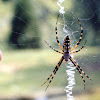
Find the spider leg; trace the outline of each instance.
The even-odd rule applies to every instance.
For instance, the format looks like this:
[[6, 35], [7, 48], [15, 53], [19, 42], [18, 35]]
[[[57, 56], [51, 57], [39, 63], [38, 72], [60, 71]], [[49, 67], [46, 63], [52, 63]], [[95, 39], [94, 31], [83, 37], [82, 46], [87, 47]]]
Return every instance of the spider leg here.
[[63, 53], [57, 50], [54, 50], [56, 49], [51, 46], [44, 40], [47, 45], [52, 49], [57, 52], [61, 54], [63, 54]]
[[[85, 88], [85, 79], [84, 79], [82, 74], [80, 70], [79, 69], [78, 67], [77, 70], [78, 70], [81, 77], [84, 83], [84, 90]], [[77, 67], [77, 66], [76, 65], [76, 67]]]
[[75, 61], [71, 56], [70, 58], [69, 58], [74, 65], [78, 67], [76, 68], [80, 68], [79, 69], [89, 80], [91, 80], [88, 75], [86, 75], [84, 71], [82, 69]]
[[52, 76], [50, 80], [48, 85], [47, 86], [45, 90], [46, 91], [53, 79], [60, 66], [57, 68], [57, 71], [56, 69]]
[[56, 66], [51, 79], [50, 79], [49, 83], [46, 88], [45, 90], [47, 90], [47, 89], [52, 81], [56, 73], [60, 67], [61, 64], [64, 58], [63, 55], [62, 57], [57, 65], [58, 66]]
[[80, 70], [85, 76], [86, 77], [90, 80], [92, 79], [86, 74], [85, 73], [82, 69], [78, 64], [76, 64]]
[[84, 84], [84, 90], [85, 88], [85, 80], [82, 75], [82, 73], [89, 79], [91, 80], [88, 75], [86, 75], [79, 65], [78, 65], [72, 57], [69, 58], [76, 68], [79, 72], [81, 77], [82, 77]]
[[59, 46], [62, 51], [63, 51], [63, 48], [62, 48], [60, 43], [58, 39], [57, 27], [58, 20], [59, 16], [59, 13], [58, 15], [56, 25], [55, 29], [56, 35], [56, 39]]
[[84, 79], [82, 74], [78, 67], [76, 65], [73, 59], [71, 57], [69, 58], [76, 68], [78, 70], [81, 77], [84, 83], [84, 90], [85, 88], [85, 79]]
[[70, 50], [73, 51], [80, 43], [82, 39], [83, 33], [83, 27], [82, 27], [80, 22], [78, 18], [78, 20], [79, 24], [81, 28], [81, 34], [79, 40], [80, 41], [76, 44], [77, 45]]
[[56, 66], [52, 73], [47, 79], [41, 86], [43, 86], [48, 80], [49, 82], [49, 80], [54, 74], [56, 72], [57, 66]]
[[[49, 87], [50, 84], [52, 81], [57, 71], [58, 71], [59, 68], [60, 68], [60, 66], [64, 58], [63, 55], [53, 71], [53, 72], [41, 86], [43, 86], [46, 82], [49, 81], [49, 84], [47, 86], [45, 90], [47, 90], [48, 87]], [[49, 79], [51, 80], [49, 81]], [[50, 78], [51, 78], [51, 79]]]
[[86, 40], [83, 46], [78, 50], [70, 53], [71, 54], [79, 52], [82, 48], [83, 49], [87, 41], [88, 40]]

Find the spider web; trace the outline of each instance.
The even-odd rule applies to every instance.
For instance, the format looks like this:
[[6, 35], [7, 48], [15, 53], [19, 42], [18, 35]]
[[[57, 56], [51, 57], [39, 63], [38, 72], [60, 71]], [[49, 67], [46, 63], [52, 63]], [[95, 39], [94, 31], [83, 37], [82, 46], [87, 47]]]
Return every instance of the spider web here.
[[[88, 49], [87, 49], [90, 44], [92, 43], [92, 46], [93, 45], [97, 45], [95, 44], [94, 44], [92, 42], [93, 40], [95, 41], [93, 37], [93, 33], [90, 35], [89, 35], [91, 31], [92, 30], [93, 30], [94, 23], [96, 25], [99, 25], [100, 21], [99, 23], [99, 18], [93, 23], [91, 25], [89, 22], [94, 19], [96, 18], [97, 12], [99, 12], [100, 9], [99, 8], [93, 11], [90, 11], [89, 15], [87, 11], [88, 10], [91, 8], [91, 5], [94, 6], [93, 4], [95, 1], [96, 0], [91, 0], [91, 2], [87, 2], [86, 0], [79, 1], [77, 0], [77, 2], [75, 7], [74, 10], [68, 11], [67, 10], [65, 11], [63, 19], [64, 19], [64, 24], [65, 22], [63, 30], [65, 34], [70, 36], [72, 41], [71, 40], [72, 44], [72, 47], [75, 46], [75, 45], [78, 41], [77, 37], [80, 33], [79, 28], [81, 28], [77, 26], [79, 25], [75, 23], [77, 23], [77, 18], [79, 19], [84, 30], [83, 39], [81, 40], [86, 39], [83, 41], [88, 40], [88, 42], [86, 46], [85, 47], [84, 51], [82, 52], [85, 56], [86, 57], [82, 57], [80, 54], [80, 57], [75, 61], [80, 62], [79, 65], [81, 64], [82, 68], [87, 65], [88, 66], [91, 68], [86, 68], [89, 69], [94, 69], [91, 67], [90, 67], [92, 64], [96, 62], [100, 63], [98, 62], [100, 61], [97, 61], [98, 56], [96, 56], [94, 52], [94, 54], [91, 54], [93, 55], [91, 59], [91, 55], [88, 54], [89, 53]], [[71, 90], [71, 91], [67, 91], [67, 94], [68, 100], [73, 100], [73, 97], [70, 95], [72, 95], [72, 89], [73, 85], [72, 88], [70, 84], [69, 83]], [[84, 10], [82, 9], [83, 5], [85, 5], [85, 9]], [[78, 11], [79, 11], [82, 13], [79, 15]], [[91, 38], [86, 37], [86, 35], [90, 37]], [[79, 7], [77, 5], [81, 5], [79, 6]], [[81, 14], [83, 16], [80, 16]], [[81, 46], [78, 47], [81, 48]], [[83, 61], [81, 63], [81, 61], [81, 60]], [[68, 70], [71, 71], [71, 69]], [[68, 73], [71, 74], [71, 73], [72, 72]], [[80, 7], [81, 6], [81, 8], [78, 8]], [[70, 20], [67, 19], [69, 18]], [[85, 39], [84, 37], [85, 34]], [[92, 60], [93, 62], [90, 61]], [[59, 12], [61, 12], [60, 10]], [[99, 32], [98, 30], [97, 32]], [[75, 9], [76, 8], [78, 9]], [[70, 76], [69, 77], [70, 79]]]
[[[90, 10], [90, 6], [94, 4], [95, 0], [92, 0], [88, 2], [84, 0], [80, 0], [80, 1], [77, 0], [77, 3], [76, 4], [74, 7], [78, 9], [75, 10], [71, 9], [71, 11], [67, 11], [66, 9], [65, 14], [64, 20], [65, 18], [65, 24], [66, 24], [63, 30], [65, 31], [65, 37], [66, 35], [70, 35], [70, 36], [72, 40], [71, 43], [72, 41], [72, 47], [74, 47], [77, 42], [78, 42], [80, 34], [80, 29], [79, 25], [77, 21], [77, 17], [80, 21], [84, 31], [83, 36], [83, 40], [82, 38], [81, 44], [83, 44], [85, 41], [86, 40], [88, 41], [83, 51], [83, 53], [87, 55], [88, 54], [86, 54], [88, 50], [87, 48], [91, 45], [89, 44], [94, 45], [95, 45], [97, 44], [93, 44], [92, 40], [93, 41], [95, 41], [96, 39], [95, 37], [95, 40], [94, 40], [93, 35], [94, 34], [90, 31], [94, 30], [92, 29], [94, 25], [96, 25], [100, 22], [99, 19], [99, 18], [93, 23], [91, 25], [90, 21], [95, 18], [96, 14], [100, 11], [99, 7], [96, 11], [91, 11], [90, 15], [89, 13], [88, 15], [86, 10]], [[85, 9], [82, 9], [82, 7], [79, 7], [82, 6], [83, 5], [86, 5]], [[78, 13], [80, 10], [81, 14], [79, 15]], [[79, 45], [79, 49], [81, 46], [81, 45]], [[86, 57], [85, 59], [88, 61], [88, 60]], [[70, 17], [70, 20], [67, 19]], [[77, 5], [81, 5], [78, 7]], [[98, 40], [99, 42], [99, 38], [96, 40]], [[82, 17], [81, 15], [82, 13]], [[93, 57], [95, 57], [94, 55]], [[76, 2], [75, 0], [74, 1]]]
[[[10, 32], [9, 32], [11, 29], [10, 23], [11, 23], [13, 17], [15, 17], [25, 24], [27, 28], [25, 30], [24, 28], [24, 33], [21, 33], [17, 31], [14, 31], [14, 34], [20, 34], [21, 36], [20, 40], [19, 41], [21, 40], [23, 42], [19, 42], [19, 44], [15, 43], [10, 43], [10, 46], [14, 46], [18, 45], [26, 47], [30, 47], [32, 45], [38, 45], [38, 43], [33, 41], [34, 42], [27, 41], [27, 37], [29, 39], [33, 39], [36, 37], [40, 38], [42, 33], [43, 33], [43, 37], [41, 38], [39, 42], [42, 46], [42, 48], [47, 48], [46, 44], [45, 46], [44, 44], [44, 40], [48, 40], [46, 41], [55, 48], [58, 49], [59, 47], [56, 42], [55, 35], [55, 29], [54, 31], [57, 15], [58, 17], [58, 13], [57, 12], [54, 16], [54, 12], [60, 10], [58, 9], [56, 10], [52, 9], [48, 10], [47, 8], [42, 6], [42, 4], [40, 0], [30, 0], [32, 4], [30, 4], [34, 6], [34, 9], [38, 10], [36, 11], [38, 12], [33, 12], [23, 6], [21, 3], [14, 0], [14, 2], [12, 2], [31, 16], [26, 17], [28, 18], [26, 19], [30, 19], [35, 16], [38, 17], [39, 21], [40, 21], [37, 26], [36, 27], [29, 23], [24, 19], [22, 17], [16, 16], [14, 14], [13, 8], [8, 10], [12, 12], [11, 16], [7, 16], [10, 18], [4, 17], [3, 19], [2, 15], [3, 16], [7, 15], [4, 11], [3, 14], [1, 9], [1, 15], [2, 21], [0, 22], [2, 26], [1, 27], [0, 33], [3, 33], [0, 36], [0, 46], [2, 51], [6, 49], [8, 50], [9, 48], [7, 38]], [[91, 57], [88, 48], [92, 42], [94, 40], [92, 31], [94, 31], [93, 28], [93, 26], [100, 22], [100, 17], [95, 21], [92, 23], [90, 23], [92, 19], [96, 16], [96, 14], [100, 12], [100, 9], [98, 8], [94, 11], [92, 11], [88, 14], [87, 10], [91, 10], [91, 5], [94, 5], [94, 2], [97, 0], [69, 0], [65, 0], [64, 3], [63, 2], [65, 12], [64, 17], [62, 16], [60, 16], [58, 24], [58, 36], [61, 43], [62, 45], [63, 43], [63, 41], [62, 41], [66, 35], [69, 35], [71, 39], [72, 46], [73, 48], [78, 41], [80, 34], [80, 27], [77, 20], [78, 17], [80, 21], [84, 30], [83, 38], [81, 44], [83, 44], [85, 40], [89, 40], [88, 41], [85, 47], [82, 51], [86, 56], [82, 56], [81, 53], [78, 54], [80, 56], [77, 58], [75, 58], [77, 62], [82, 62], [78, 65], [81, 65], [82, 68], [86, 68], [88, 64], [89, 64], [97, 62], [97, 55], [93, 54], [92, 55], [92, 59]], [[69, 10], [66, 5], [69, 1], [72, 5], [74, 2], [74, 7], [73, 7]], [[38, 30], [38, 34], [32, 34], [32, 28], [33, 30], [37, 29]], [[45, 11], [42, 13], [40, 13], [41, 11], [42, 8]], [[43, 26], [42, 27], [38, 26], [39, 24], [43, 24]], [[34, 15], [34, 13], [40, 15], [38, 16]], [[48, 20], [47, 21], [44, 15], [46, 15], [46, 16]], [[57, 6], [56, 2], [54, 2], [55, 6]], [[78, 55], [77, 54], [76, 55], [75, 53], [74, 57]], [[2, 61], [6, 63], [8, 62], [6, 61]], [[63, 22], [63, 17], [64, 19], [65, 22]], [[96, 40], [99, 41], [99, 38]], [[85, 9], [84, 7], [83, 5], [85, 5]], [[3, 34], [5, 34], [5, 38], [4, 35], [2, 35]], [[80, 44], [79, 49], [81, 46]], [[86, 72], [89, 73], [89, 72], [90, 71]], [[84, 9], [81, 8], [83, 7]], [[67, 32], [62, 32], [65, 31]], [[50, 52], [52, 51], [51, 49]], [[93, 60], [88, 60], [91, 59]], [[80, 15], [79, 13], [80, 11]], [[8, 27], [9, 25], [9, 29]], [[26, 40], [26, 44], [25, 42]], [[92, 45], [94, 45], [93, 43]], [[44, 4], [45, 6], [45, 3]], [[48, 51], [49, 53], [49, 50]]]
[[[93, 30], [94, 23], [95, 25], [99, 25], [100, 21], [99, 23], [99, 18], [94, 21], [94, 22], [92, 21], [96, 18], [97, 18], [97, 12], [99, 12], [99, 8], [93, 11], [91, 10], [89, 14], [88, 15], [88, 11], [86, 10], [91, 9], [91, 5], [95, 8], [94, 6], [97, 6], [92, 4], [94, 3], [95, 5], [95, 0], [91, 0], [91, 2], [87, 2], [86, 0], [80, 1], [77, 0], [77, 1], [75, 8], [71, 10], [69, 11], [66, 10], [65, 12], [63, 11], [61, 12], [61, 10], [65, 9], [62, 7], [61, 6], [59, 12], [62, 13], [63, 14], [62, 16], [64, 21], [64, 25], [62, 26], [64, 26], [63, 31], [66, 35], [69, 35], [72, 41], [71, 40], [72, 44], [72, 47], [75, 46], [75, 45], [78, 41], [77, 37], [80, 33], [79, 28], [77, 23], [76, 25], [77, 21], [77, 17], [79, 19], [81, 23], [84, 30], [84, 33], [82, 41], [84, 38], [84, 34], [85, 36], [85, 40], [83, 41], [88, 40], [88, 42], [86, 46], [85, 47], [84, 51], [82, 52], [85, 56], [86, 57], [82, 57], [80, 54], [80, 57], [77, 59], [76, 60], [77, 62], [81, 62], [82, 69], [85, 65], [90, 66], [94, 63], [95, 63], [95, 61], [99, 63], [99, 61], [97, 61], [97, 57], [98, 58], [94, 53], [91, 60], [91, 55], [87, 54], [89, 51], [86, 51], [89, 49], [87, 49], [90, 44], [95, 45], [97, 44], [94, 44], [92, 42], [93, 40], [95, 41], [93, 37], [93, 33], [90, 35], [89, 35], [91, 31], [92, 30]], [[75, 72], [71, 70], [73, 70], [73, 66], [71, 69], [72, 64], [68, 65], [71, 67], [67, 70], [67, 75], [69, 76], [68, 81], [69, 84], [66, 89], [67, 95], [68, 100], [73, 100], [72, 91], [73, 85], [75, 85], [74, 79], [75, 78], [71, 76], [73, 76]], [[82, 9], [84, 6], [82, 5], [85, 5], [85, 7], [84, 10]], [[91, 61], [92, 59], [93, 63], [91, 65]], [[89, 68], [87, 69], [94, 69], [91, 67]], [[79, 12], [81, 12], [80, 16], [79, 14], [78, 11]], [[93, 22], [91, 25], [89, 22]], [[90, 37], [91, 38], [86, 37], [86, 35]], [[60, 0], [57, 2], [62, 1]], [[77, 5], [80, 5], [79, 7], [78, 6]], [[77, 7], [77, 9], [75, 9], [76, 7]], [[78, 47], [81, 48], [81, 46]], [[97, 40], [96, 37], [95, 39]], [[97, 32], [99, 32], [98, 30]], [[69, 19], [71, 20], [68, 20]], [[79, 64], [80, 66], [80, 63]], [[79, 9], [80, 6], [81, 8], [80, 7]]]

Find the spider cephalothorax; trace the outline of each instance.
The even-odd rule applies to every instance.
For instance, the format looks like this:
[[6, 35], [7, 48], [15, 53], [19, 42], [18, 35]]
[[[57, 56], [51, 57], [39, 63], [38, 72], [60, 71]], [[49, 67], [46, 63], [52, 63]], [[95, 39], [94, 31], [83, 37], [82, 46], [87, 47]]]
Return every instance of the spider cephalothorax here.
[[75, 46], [71, 49], [70, 45], [71, 43], [70, 44], [70, 40], [69, 36], [66, 36], [63, 43], [63, 49], [58, 39], [57, 32], [57, 24], [59, 15], [58, 14], [56, 25], [55, 32], [56, 30], [56, 39], [59, 46], [62, 51], [62, 52], [59, 51], [55, 49], [51, 46], [45, 41], [48, 46], [55, 51], [61, 54], [63, 54], [60, 60], [56, 66], [52, 73], [42, 85], [44, 85], [48, 80], [49, 82], [49, 83], [46, 89], [48, 88], [54, 77], [56, 73], [60, 67], [60, 66], [64, 59], [67, 63], [68, 60], [70, 60], [79, 72], [80, 75], [84, 83], [84, 90], [85, 88], [85, 79], [83, 78], [83, 74], [84, 75], [89, 79], [91, 80], [88, 75], [86, 75], [82, 69], [71, 56], [71, 54], [79, 52], [82, 48], [83, 49], [87, 41], [87, 39], [84, 44], [79, 50], [72, 52], [80, 43], [82, 39], [83, 33], [83, 29], [79, 20], [78, 18], [78, 21], [81, 28], [81, 34], [79, 40]]

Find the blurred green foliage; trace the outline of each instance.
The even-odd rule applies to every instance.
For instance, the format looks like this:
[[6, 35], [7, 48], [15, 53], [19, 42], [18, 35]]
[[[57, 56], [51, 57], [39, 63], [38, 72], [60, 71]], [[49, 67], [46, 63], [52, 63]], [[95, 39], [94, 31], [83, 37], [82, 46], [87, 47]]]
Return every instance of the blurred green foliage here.
[[[26, 0], [22, 1], [24, 0], [19, 0], [15, 1], [15, 7], [14, 16], [12, 22], [12, 31], [9, 38], [9, 43], [12, 44], [17, 44], [13, 46], [17, 48], [27, 48], [29, 47], [36, 48], [40, 47], [40, 40], [41, 34], [37, 28], [38, 28], [38, 19], [35, 13], [36, 9], [34, 9], [34, 5], [31, 5], [31, 2]], [[30, 37], [32, 36], [29, 37], [28, 35], [28, 38], [26, 34], [29, 34], [27, 35], [31, 34], [34, 36]], [[31, 27], [30, 28], [29, 30], [27, 26], [27, 25]], [[26, 45], [30, 43], [33, 43], [29, 45]], [[27, 44], [25, 45], [19, 45], [21, 44]], [[28, 29], [29, 31], [27, 31]], [[39, 38], [38, 36], [39, 34]]]
[[[45, 84], [42, 88], [41, 85], [51, 73], [61, 56], [53, 51], [45, 52], [49, 50], [42, 50], [36, 49], [38, 50], [18, 50], [4, 51], [4, 58], [2, 62], [1, 61], [0, 79], [0, 89], [3, 91], [0, 91], [0, 93], [2, 96], [9, 95], [17, 95], [21, 94], [23, 95], [36, 91], [44, 90], [46, 86]], [[100, 51], [99, 53], [93, 51], [98, 51], [100, 48], [93, 48], [92, 49], [90, 53], [88, 50], [87, 54], [84, 54], [84, 51], [80, 53], [82, 55], [77, 55], [76, 54], [75, 59], [80, 59], [80, 56], [82, 56], [81, 62], [79, 62], [79, 66], [80, 64], [83, 70], [91, 77], [93, 81], [86, 79], [86, 90], [84, 91], [83, 86], [84, 88], [83, 82], [78, 72], [76, 70], [75, 76], [76, 84], [74, 90], [74, 91], [88, 92], [88, 89], [92, 88], [93, 90], [93, 87], [98, 86], [98, 88], [100, 83], [99, 78], [100, 74], [99, 72], [99, 68], [94, 65], [100, 62], [93, 59], [90, 60], [95, 54], [98, 58], [96, 59], [100, 59], [100, 56], [98, 56], [96, 55], [100, 55]], [[67, 82], [68, 77], [66, 75], [66, 67], [64, 63], [65, 62], [63, 62], [53, 81], [48, 90], [49, 92], [50, 88], [60, 88], [64, 89], [67, 84], [68, 80]], [[81, 63], [84, 62], [89, 64], [82, 65]], [[92, 64], [87, 62], [93, 62], [92, 66], [90, 65]], [[4, 63], [7, 62], [7, 65]], [[91, 48], [87, 48], [90, 50]], [[30, 57], [31, 55], [31, 59], [29, 59]], [[85, 60], [86, 59], [87, 59], [87, 61]], [[88, 53], [88, 57], [87, 55]], [[84, 58], [85, 57], [85, 59]]]
[[[99, 0], [97, 1], [98, 0], [92, 1], [94, 0], [87, 0], [89, 1], [84, 0], [84, 2], [83, 3], [77, 2], [80, 0], [75, 0], [74, 4], [75, 3], [73, 6], [73, 10], [74, 8], [73, 13], [75, 10], [75, 14], [76, 13], [81, 17], [84, 18], [90, 19], [88, 22], [90, 26], [91, 24], [91, 30], [85, 32], [87, 33], [88, 32], [87, 38], [89, 42], [89, 45], [92, 46], [98, 46], [96, 45], [100, 46], [100, 27], [99, 29], [100, 25], [100, 1]], [[76, 8], [76, 7], [77, 5], [78, 9]], [[77, 13], [76, 11], [76, 10], [77, 9]], [[87, 27], [89, 27], [88, 25]]]
[[[8, 12], [9, 14], [13, 15], [13, 18], [7, 17], [10, 19], [11, 27], [9, 31], [8, 36], [5, 41], [8, 42], [9, 45], [15, 48], [38, 48], [43, 47], [44, 43], [43, 42], [44, 39], [50, 40], [50, 44], [52, 45], [55, 38], [54, 36], [55, 30], [54, 30], [59, 8], [56, 3], [58, 2], [56, 1], [50, 1], [38, 0], [36, 1], [32, 0], [26, 1], [28, 0], [10, 0], [10, 1], [8, 0], [8, 4], [3, 1], [1, 3], [4, 7], [4, 9], [6, 5], [11, 5], [13, 6], [9, 6], [11, 10], [12, 9], [13, 9], [11, 13], [9, 9]], [[73, 17], [77, 18], [77, 16], [81, 18], [89, 18], [92, 16], [94, 17], [90, 19], [86, 25], [86, 23], [83, 24], [83, 20], [82, 22], [84, 30], [85, 31], [83, 32], [88, 34], [82, 37], [85, 38], [88, 40], [88, 45], [93, 46], [98, 46], [100, 45], [100, 41], [99, 36], [100, 38], [99, 29], [100, 24], [99, 19], [99, 3], [100, 1], [96, 2], [96, 1], [88, 7], [86, 9], [86, 3], [81, 3], [81, 1], [75, 1], [70, 0], [66, 1], [65, 1], [63, 5], [64, 5], [65, 9], [67, 12], [65, 15], [66, 22], [68, 20], [73, 20]], [[77, 31], [79, 27], [77, 27], [78, 25], [77, 21], [76, 24], [72, 26], [71, 27], [71, 23], [69, 23], [69, 27], [73, 29], [73, 31]], [[59, 29], [59, 37], [62, 37], [62, 28], [64, 27], [58, 25]], [[91, 26], [93, 28], [86, 30], [87, 24]], [[61, 22], [61, 16], [59, 19], [59, 22]], [[79, 38], [79, 34], [76, 38], [77, 39]], [[92, 10], [87, 10], [87, 9], [88, 8]], [[89, 2], [93, 2], [90, 0], [89, 0]], [[72, 16], [72, 12], [73, 10], [73, 14]], [[63, 36], [62, 40], [64, 38]], [[76, 8], [78, 7], [79, 9]], [[85, 15], [84, 13], [85, 10]], [[68, 24], [67, 22], [66, 24]], [[52, 6], [49, 6], [50, 5]], [[98, 12], [95, 12], [96, 11]]]
[[[3, 51], [3, 59], [1, 63], [0, 64], [1, 67], [0, 72], [0, 90], [1, 88], [0, 94], [4, 96], [9, 94], [16, 95], [33, 92], [39, 91], [43, 89], [44, 91], [45, 87], [41, 88], [41, 84], [48, 76], [52, 71], [59, 60], [61, 56], [53, 51], [47, 49], [43, 50], [44, 46], [44, 41], [42, 40], [46, 40], [49, 41], [50, 45], [52, 45], [56, 48], [55, 43], [57, 46], [55, 38], [55, 26], [57, 18], [59, 8], [57, 5], [57, 0], [0, 0], [0, 33], [0, 48], [6, 47], [6, 49], [1, 51]], [[83, 52], [79, 52], [78, 54], [75, 54], [75, 60], [78, 60], [79, 63], [85, 71], [91, 77], [93, 81], [92, 82], [87, 80], [87, 85], [86, 83], [87, 88], [94, 88], [95, 92], [98, 85], [98, 88], [100, 83], [99, 79], [100, 73], [99, 74], [100, 67], [99, 69], [100, 61], [99, 63], [100, 55], [99, 47], [100, 43], [99, 24], [100, 24], [99, 19], [100, 14], [99, 11], [99, 0], [98, 1], [94, 0], [94, 3], [96, 6], [89, 4], [87, 8], [89, 7], [89, 10], [85, 9], [86, 3], [91, 2], [93, 5], [92, 1], [89, 0], [85, 2], [81, 3], [82, 1], [83, 0], [77, 1], [79, 0], [66, 0], [63, 4], [65, 8], [66, 12], [65, 17], [67, 23], [71, 30], [68, 32], [72, 32], [79, 31], [79, 34], [75, 34], [75, 37], [78, 41], [80, 34], [80, 29], [79, 25], [77, 21], [77, 17], [82, 18], [84, 20], [80, 20], [84, 29], [83, 43], [86, 38], [88, 40], [87, 47], [88, 51], [85, 50], [87, 49], [83, 49]], [[66, 87], [67, 82], [65, 81], [67, 78], [65, 70], [66, 70], [64, 63], [63, 63], [60, 70], [57, 73], [55, 80], [52, 84], [51, 87], [60, 87], [64, 89], [65, 85]], [[76, 78], [77, 86], [76, 84], [75, 89], [76, 93], [79, 89], [82, 93], [83, 91], [83, 83], [80, 77], [78, 72], [76, 72]], [[63, 21], [61, 16], [60, 15], [58, 27], [58, 31], [59, 39], [62, 41], [65, 35], [62, 30], [63, 26]], [[23, 50], [9, 50], [8, 47], [15, 48], [34, 48], [34, 51], [33, 49]], [[71, 24], [73, 23], [71, 22], [77, 22], [75, 23]], [[91, 15], [93, 16], [91, 19]], [[85, 52], [86, 54], [83, 53]]]

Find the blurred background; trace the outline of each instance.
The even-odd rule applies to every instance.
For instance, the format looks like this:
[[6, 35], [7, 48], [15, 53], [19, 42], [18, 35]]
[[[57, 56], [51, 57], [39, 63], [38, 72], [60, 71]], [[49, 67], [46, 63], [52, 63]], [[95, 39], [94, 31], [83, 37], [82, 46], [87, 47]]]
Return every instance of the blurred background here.
[[[41, 85], [48, 77], [51, 73], [61, 57], [61, 54], [56, 53], [45, 44], [44, 41], [45, 40], [56, 49], [60, 50], [56, 42], [55, 33], [55, 27], [59, 10], [60, 9], [57, 5], [57, 0], [4, 0], [0, 0], [0, 49], [2, 50], [3, 56], [2, 60], [0, 63], [0, 100], [67, 100], [66, 94], [64, 89], [68, 83], [68, 77], [66, 74], [67, 66], [66, 68], [64, 61], [61, 66], [55, 77], [47, 91], [45, 89], [47, 84], [41, 87]], [[73, 89], [73, 95], [75, 100], [100, 100], [100, 76], [99, 78], [100, 72], [100, 34], [100, 0], [65, 0], [63, 4], [65, 10], [64, 21], [62, 16], [59, 17], [58, 28], [58, 36], [61, 43], [63, 45], [63, 40], [66, 35], [70, 35], [72, 46], [75, 46], [80, 36], [80, 27], [78, 23], [77, 18], [79, 18], [83, 28], [84, 32], [83, 38], [79, 48], [83, 45], [85, 40], [87, 40], [87, 43], [84, 49], [82, 49], [78, 54], [74, 54], [74, 58], [82, 68], [89, 76], [93, 81], [86, 79], [86, 89], [84, 90], [83, 82], [79, 74], [76, 70], [75, 76], [75, 80], [76, 84]], [[67, 33], [64, 33], [63, 31], [64, 24], [66, 24]]]

